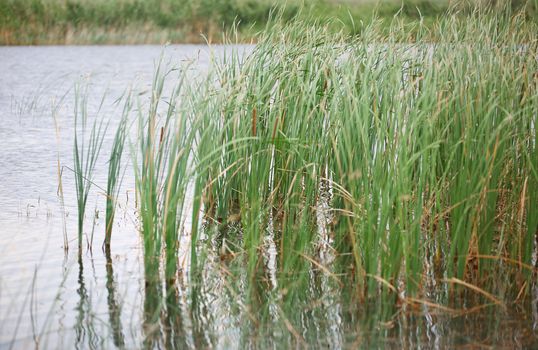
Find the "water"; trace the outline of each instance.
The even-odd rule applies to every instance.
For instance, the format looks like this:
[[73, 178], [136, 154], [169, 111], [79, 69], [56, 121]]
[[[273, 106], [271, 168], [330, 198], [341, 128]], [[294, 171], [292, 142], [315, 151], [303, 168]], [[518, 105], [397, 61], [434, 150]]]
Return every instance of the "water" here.
[[[31, 345], [35, 341], [44, 347], [53, 347], [58, 340], [65, 339], [65, 347], [76, 342], [91, 344], [89, 338], [79, 340], [73, 325], [79, 322], [79, 316], [90, 317], [97, 334], [106, 334], [107, 323], [105, 317], [108, 312], [107, 278], [113, 277], [113, 286], [124, 310], [122, 318], [123, 324], [140, 324], [140, 316], [136, 307], [142, 303], [139, 283], [141, 279], [140, 248], [133, 205], [133, 178], [127, 174], [122, 191], [122, 210], [115, 227], [113, 249], [113, 275], [107, 273], [105, 257], [100, 248], [103, 238], [104, 196], [97, 190], [91, 194], [88, 203], [86, 239], [90, 240], [94, 231], [93, 251], [86, 250], [80, 263], [76, 253], [76, 209], [73, 172], [64, 166], [72, 168], [72, 146], [74, 85], [88, 86], [89, 111], [96, 112], [103, 96], [107, 96], [99, 115], [108, 116], [112, 132], [120, 116], [121, 107], [113, 103], [130, 87], [142, 93], [150, 89], [154, 70], [164, 50], [160, 46], [108, 47], [17, 47], [0, 49], [0, 135], [5, 142], [0, 159], [0, 202], [3, 210], [0, 214], [0, 344], [7, 347], [15, 339], [15, 346], [21, 348]], [[208, 67], [210, 55], [208, 48], [199, 46], [167, 47], [162, 60], [170, 66], [179, 66], [193, 59], [197, 60], [196, 70], [202, 71]], [[63, 238], [64, 224], [58, 194], [58, 156], [61, 163], [66, 218], [65, 225], [71, 249], [65, 254]], [[105, 188], [107, 166], [104, 161], [97, 165], [95, 183]], [[130, 329], [131, 334], [125, 336], [125, 346], [134, 348], [140, 339], [140, 329]], [[112, 136], [110, 131], [103, 148], [102, 159], [106, 159]], [[224, 49], [216, 47], [216, 54]], [[94, 219], [99, 210], [99, 219]], [[55, 124], [60, 127], [57, 134]]]
[[[139, 93], [141, 103], [147, 102], [155, 65], [164, 50], [158, 46], [86, 47], [0, 47], [0, 209], [0, 348], [137, 348], [144, 347], [187, 348], [301, 347], [307, 344], [323, 348], [385, 347], [438, 348], [461, 346], [482, 347], [537, 347], [538, 322], [536, 301], [505, 309], [488, 307], [479, 312], [455, 316], [426, 305], [396, 309], [391, 303], [358, 303], [352, 290], [342, 290], [334, 280], [315, 267], [303, 279], [302, 294], [292, 296], [279, 287], [274, 269], [274, 248], [269, 240], [263, 270], [264, 278], [251, 283], [241, 263], [222, 261], [216, 256], [210, 256], [201, 284], [190, 281], [184, 272], [174, 285], [149, 286], [145, 285], [140, 238], [138, 234], [132, 173], [128, 172], [124, 182], [112, 240], [112, 254], [108, 257], [101, 249], [104, 232], [104, 198], [99, 188], [94, 188], [88, 201], [83, 254], [79, 255], [76, 248], [77, 235], [74, 178], [71, 171], [72, 151], [74, 85], [88, 86], [89, 108], [93, 117], [100, 104], [102, 96], [106, 96], [99, 115], [108, 119], [112, 131], [121, 114], [121, 104], [115, 103], [130, 86]], [[210, 50], [203, 46], [182, 45], [166, 47], [163, 60], [172, 67], [193, 61], [192, 75], [204, 74], [210, 63]], [[100, 161], [96, 170], [95, 184], [106, 187], [106, 161]], [[58, 193], [58, 158], [62, 175], [65, 208], [61, 208]], [[113, 134], [109, 131], [101, 159], [106, 159]], [[215, 46], [214, 53], [221, 57], [227, 48]], [[67, 235], [68, 247], [64, 243], [64, 229]], [[242, 52], [250, 47], [236, 47]]]

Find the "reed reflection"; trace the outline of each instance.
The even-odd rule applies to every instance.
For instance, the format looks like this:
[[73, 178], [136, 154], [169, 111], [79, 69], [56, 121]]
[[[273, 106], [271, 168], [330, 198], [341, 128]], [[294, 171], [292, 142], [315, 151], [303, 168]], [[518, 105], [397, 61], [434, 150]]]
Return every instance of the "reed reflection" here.
[[76, 337], [75, 348], [78, 349], [83, 349], [87, 348], [94, 349], [98, 348], [101, 341], [94, 328], [94, 318], [92, 312], [91, 300], [85, 283], [84, 274], [84, 267], [82, 254], [79, 249], [78, 258], [78, 265], [79, 269], [78, 276], [78, 287], [76, 291], [79, 299], [76, 307], [77, 315], [74, 328]]
[[169, 282], [166, 283], [166, 312], [163, 313], [162, 321], [164, 334], [164, 345], [166, 349], [184, 349], [188, 348], [183, 311], [181, 299], [181, 292], [178, 284], [183, 283], [180, 278], [177, 283]]
[[112, 329], [113, 342], [116, 347], [123, 350], [125, 347], [125, 340], [121, 320], [121, 307], [117, 300], [116, 293], [116, 284], [114, 280], [113, 263], [112, 264], [110, 246], [105, 245], [106, 267], [106, 279], [107, 299], [109, 318], [109, 322]]
[[162, 284], [159, 272], [159, 266], [157, 258], [145, 256], [145, 273], [144, 302], [144, 308], [143, 333], [144, 337], [143, 344], [143, 348], [148, 349], [159, 348], [161, 332], [160, 318], [162, 310]]

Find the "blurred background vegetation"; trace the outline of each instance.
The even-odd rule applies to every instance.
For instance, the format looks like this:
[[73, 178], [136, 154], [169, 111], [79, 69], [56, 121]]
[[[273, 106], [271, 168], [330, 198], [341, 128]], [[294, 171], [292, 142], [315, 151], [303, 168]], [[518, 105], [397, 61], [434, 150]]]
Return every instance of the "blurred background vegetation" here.
[[145, 43], [162, 44], [167, 42], [178, 43], [221, 42], [223, 29], [229, 29], [235, 22], [239, 41], [249, 42], [268, 20], [275, 8], [281, 9], [281, 19], [286, 22], [295, 18], [327, 24], [335, 30], [344, 30], [350, 33], [359, 33], [362, 27], [371, 22], [374, 15], [387, 28], [396, 13], [403, 21], [413, 22], [421, 18], [426, 26], [431, 25], [438, 16], [442, 16], [449, 8], [456, 7], [462, 12], [479, 2], [488, 7], [511, 1], [513, 8], [526, 7], [527, 19], [536, 21], [537, 17], [538, 0], [308, 0], [102, 0], [0, 0], [0, 45], [54, 44], [141, 44]]

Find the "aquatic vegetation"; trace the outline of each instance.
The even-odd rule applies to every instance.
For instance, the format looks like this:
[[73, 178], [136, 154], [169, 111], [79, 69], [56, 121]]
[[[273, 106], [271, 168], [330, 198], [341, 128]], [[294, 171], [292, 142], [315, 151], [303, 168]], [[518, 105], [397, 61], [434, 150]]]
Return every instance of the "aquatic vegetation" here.
[[[215, 222], [222, 228], [239, 221], [239, 230], [223, 230], [227, 242], [238, 242], [253, 275], [260, 267], [264, 241], [269, 235], [278, 248], [278, 271], [284, 276], [297, 273], [313, 265], [333, 275], [348, 275], [361, 296], [376, 295], [379, 290], [420, 296], [433, 272], [437, 278], [448, 282], [452, 277], [508, 296], [522, 292], [533, 269], [532, 255], [536, 233], [536, 119], [538, 114], [536, 76], [536, 27], [521, 26], [521, 14], [511, 17], [506, 12], [476, 13], [464, 20], [452, 15], [439, 22], [433, 33], [416, 27], [416, 43], [407, 45], [396, 44], [409, 28], [395, 20], [390, 36], [384, 36], [374, 22], [357, 40], [319, 28], [307, 28], [302, 24], [273, 28], [265, 33], [252, 53], [247, 58], [226, 60], [215, 69], [214, 82], [193, 98], [203, 103], [193, 110], [201, 128], [195, 151], [199, 168], [196, 177], [193, 236], [199, 234], [195, 218], [202, 209], [209, 226]], [[323, 265], [315, 248], [325, 240], [336, 253], [330, 267]]]
[[94, 171], [102, 146], [107, 127], [102, 121], [94, 120], [88, 135], [87, 122], [88, 116], [87, 97], [88, 95], [87, 91], [81, 91], [81, 86], [77, 85], [75, 88], [74, 121], [73, 169], [75, 180], [78, 213], [78, 245], [80, 253], [82, 247], [83, 227], [87, 201], [93, 182]]
[[[158, 64], [147, 109], [138, 107], [138, 135], [132, 142], [139, 226], [144, 248], [144, 346], [157, 347], [159, 322], [165, 323], [164, 342], [173, 342], [184, 322], [178, 299], [181, 277], [189, 277], [189, 318], [194, 347], [214, 346], [210, 330], [220, 317], [207, 312], [203, 289], [220, 288], [212, 294], [224, 293], [253, 323], [245, 323], [241, 340], [244, 345], [251, 345], [253, 332], [262, 339], [266, 332], [258, 324], [275, 323], [285, 332], [286, 344], [303, 345], [317, 337], [302, 323], [316, 307], [334, 296], [361, 311], [376, 309], [370, 321], [392, 327], [396, 308], [411, 310], [427, 307], [457, 317], [492, 306], [506, 309], [507, 305], [527, 302], [535, 273], [538, 230], [538, 142], [537, 25], [522, 20], [523, 13], [506, 11], [474, 11], [465, 18], [449, 14], [430, 29], [417, 22], [412, 26], [395, 18], [388, 33], [375, 21], [356, 37], [299, 21], [284, 26], [276, 20], [260, 35], [258, 44], [246, 56], [233, 51], [213, 63], [210, 73], [194, 78], [187, 68], [167, 70]], [[190, 237], [190, 248], [180, 245], [185, 234]], [[165, 87], [171, 78], [175, 84], [170, 93]], [[206, 275], [221, 273], [216, 283]], [[101, 135], [101, 127], [94, 127], [93, 135]], [[117, 169], [108, 173], [118, 178]]]
[[375, 1], [317, 0], [313, 1], [289, 0], [110, 0], [0, 0], [0, 44], [9, 45], [54, 44], [139, 44], [144, 43], [163, 44], [167, 42], [184, 43], [205, 43], [205, 37], [213, 42], [220, 41], [222, 29], [237, 23], [239, 37], [246, 43], [258, 38], [257, 34], [271, 19], [271, 12], [278, 8], [282, 10], [282, 22], [289, 22], [296, 17], [311, 22], [328, 23], [330, 31], [338, 31], [343, 27], [349, 34], [360, 34], [365, 26], [375, 18], [381, 21], [384, 30], [388, 29], [395, 15], [409, 23], [421, 21], [430, 28], [451, 6], [464, 7], [459, 13], [464, 17], [468, 10], [481, 3], [489, 7], [503, 5], [510, 1], [513, 8], [525, 8], [527, 21], [535, 21], [538, 14], [538, 5], [535, 0], [492, 1], [488, 0], [464, 1], [432, 0], [387, 0]]
[[123, 176], [121, 169], [123, 152], [125, 144], [126, 144], [128, 116], [132, 106], [131, 96], [127, 95], [122, 117], [116, 130], [112, 146], [112, 150], [109, 157], [108, 164], [108, 172], [106, 194], [106, 215], [105, 219], [106, 225], [105, 238], [104, 242], [105, 246], [110, 246], [110, 244], [118, 196], [120, 189]]
[[[153, 85], [148, 117], [140, 113], [139, 118], [138, 153], [134, 156], [136, 188], [141, 224], [141, 230], [144, 240], [144, 249], [146, 260], [146, 268], [156, 273], [159, 269], [159, 258], [164, 241], [166, 260], [166, 273], [167, 279], [174, 280], [177, 271], [179, 242], [183, 228], [182, 215], [185, 202], [187, 187], [191, 179], [188, 166], [196, 130], [190, 122], [189, 114], [185, 112], [184, 107], [179, 105], [179, 97], [186, 78], [186, 70], [180, 70], [177, 84], [166, 101], [164, 117], [159, 114], [161, 101], [166, 77], [174, 72], [173, 70], [161, 75], [159, 63]], [[148, 272], [148, 278], [152, 278], [153, 273]]]

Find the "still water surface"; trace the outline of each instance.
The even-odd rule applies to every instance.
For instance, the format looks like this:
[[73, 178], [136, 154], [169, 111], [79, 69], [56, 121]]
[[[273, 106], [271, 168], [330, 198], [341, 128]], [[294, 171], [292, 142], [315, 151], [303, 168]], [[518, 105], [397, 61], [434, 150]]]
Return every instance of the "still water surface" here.
[[[257, 284], [246, 281], [246, 272], [230, 280], [226, 267], [218, 263], [206, 273], [203, 282], [195, 286], [180, 278], [173, 287], [164, 309], [155, 308], [159, 321], [152, 325], [145, 321], [144, 305], [148, 306], [154, 296], [144, 284], [141, 241], [137, 231], [132, 173], [126, 173], [112, 240], [112, 255], [107, 259], [101, 248], [104, 232], [104, 197], [97, 187], [88, 198], [85, 239], [88, 243], [80, 259], [76, 249], [77, 232], [74, 178], [70, 169], [72, 162], [74, 84], [88, 87], [89, 111], [95, 112], [105, 96], [100, 115], [111, 122], [100, 159], [107, 159], [114, 128], [120, 117], [122, 104], [114, 103], [131, 87], [136, 91], [142, 104], [147, 101], [156, 62], [161, 58], [171, 67], [189, 64], [193, 75], [205, 74], [211, 62], [210, 48], [202, 46], [181, 45], [164, 48], [158, 46], [26, 47], [0, 47], [0, 290], [0, 348], [139, 348], [143, 347], [186, 348], [302, 347], [308, 344], [322, 348], [391, 347], [417, 348], [480, 347], [538, 347], [537, 304], [533, 301], [505, 311], [493, 308], [463, 316], [454, 317], [426, 307], [406, 312], [374, 305], [359, 305], [319, 271], [312, 270], [308, 288], [293, 306], [282, 303], [282, 291], [277, 291], [272, 282], [271, 256], [266, 257], [268, 279]], [[106, 188], [106, 161], [97, 164], [95, 184]], [[58, 158], [62, 175], [65, 209], [61, 208], [58, 194]], [[221, 57], [228, 48], [216, 46], [212, 50]], [[67, 235], [69, 250], [64, 246], [64, 229]], [[251, 47], [235, 47], [242, 53]]]

